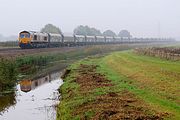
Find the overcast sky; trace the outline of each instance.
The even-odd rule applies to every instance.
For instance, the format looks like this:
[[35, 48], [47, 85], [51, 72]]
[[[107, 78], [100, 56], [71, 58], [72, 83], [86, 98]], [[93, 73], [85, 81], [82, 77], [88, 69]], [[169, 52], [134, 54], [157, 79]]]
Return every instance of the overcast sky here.
[[111, 29], [117, 33], [122, 29], [126, 29], [130, 31], [133, 36], [140, 37], [157, 37], [159, 34], [159, 28], [160, 30], [160, 37], [180, 37], [180, 0], [0, 0], [0, 34], [6, 35], [17, 35], [19, 31], [26, 30], [33, 30], [37, 31], [41, 28], [47, 23], [51, 23], [61, 28], [62, 32], [72, 32], [75, 27], [79, 25], [88, 25], [92, 27], [95, 27], [103, 31], [107, 29]]

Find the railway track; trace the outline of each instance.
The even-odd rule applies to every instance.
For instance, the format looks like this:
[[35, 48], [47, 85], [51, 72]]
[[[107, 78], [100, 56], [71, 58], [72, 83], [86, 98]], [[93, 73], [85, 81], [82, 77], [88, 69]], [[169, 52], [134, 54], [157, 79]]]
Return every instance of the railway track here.
[[77, 49], [80, 49], [86, 46], [81, 46], [83, 47], [67, 47], [51, 48], [45, 48], [29, 49], [13, 48], [0, 48], [0, 58], [14, 58], [20, 56], [25, 56], [31, 54], [45, 53], [50, 52], [60, 52]]

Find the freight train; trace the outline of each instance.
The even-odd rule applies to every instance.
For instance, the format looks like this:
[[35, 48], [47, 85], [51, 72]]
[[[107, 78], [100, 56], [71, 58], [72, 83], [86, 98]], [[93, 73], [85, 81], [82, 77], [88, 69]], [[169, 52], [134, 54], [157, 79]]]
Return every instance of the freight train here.
[[40, 32], [28, 31], [23, 31], [19, 33], [19, 44], [20, 48], [24, 49], [33, 48], [40, 48], [55, 47], [70, 46], [74, 46], [93, 45], [109, 44], [113, 44], [132, 43], [144, 43], [159, 42], [163, 42], [172, 41], [172, 39], [168, 39], [152, 38], [137, 38], [119, 37], [101, 36], [94, 36], [78, 35], [66, 36], [62, 34], [57, 34]]

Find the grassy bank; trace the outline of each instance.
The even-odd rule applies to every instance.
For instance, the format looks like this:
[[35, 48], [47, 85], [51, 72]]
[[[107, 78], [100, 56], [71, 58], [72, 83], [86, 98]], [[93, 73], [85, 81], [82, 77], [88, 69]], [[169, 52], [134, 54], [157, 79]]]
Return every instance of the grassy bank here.
[[14, 64], [14, 60], [12, 60], [0, 59], [0, 92], [3, 91], [8, 92], [12, 91], [13, 86], [14, 87], [16, 80], [17, 73], [16, 70], [16, 65]]
[[116, 52], [106, 56], [102, 57], [88, 58], [76, 63], [72, 65], [68, 68], [68, 74], [64, 76], [64, 83], [60, 90], [62, 96], [61, 98], [61, 102], [58, 107], [57, 120], [72, 119], [166, 119], [170, 119], [180, 120], [180, 106], [179, 108], [180, 100], [179, 87], [180, 69], [180, 61], [169, 61], [147, 56], [138, 55], [130, 51], [126, 51], [124, 52]]

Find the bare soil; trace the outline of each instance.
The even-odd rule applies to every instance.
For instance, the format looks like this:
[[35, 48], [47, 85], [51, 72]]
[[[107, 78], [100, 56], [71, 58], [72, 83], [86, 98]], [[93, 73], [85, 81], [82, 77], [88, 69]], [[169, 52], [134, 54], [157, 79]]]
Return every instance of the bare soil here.
[[85, 65], [80, 65], [80, 69], [78, 70], [79, 76], [77, 76], [76, 80], [74, 81], [80, 85], [80, 90], [84, 92], [87, 92], [96, 88], [104, 87], [108, 86], [112, 86], [111, 82], [110, 84], [111, 81], [104, 78], [106, 77], [98, 73], [96, 73], [96, 67], [98, 66], [94, 65], [89, 65], [91, 66]]
[[[150, 109], [148, 105], [138, 98], [133, 94], [128, 91], [123, 91], [118, 93], [112, 92], [107, 92], [107, 93], [103, 95], [97, 96], [95, 100], [93, 101], [88, 102], [84, 103], [76, 108], [72, 114], [73, 114], [73, 116], [79, 115], [81, 120], [85, 120], [89, 119], [86, 115], [84, 114], [88, 111], [92, 111], [95, 113], [94, 114], [90, 119], [95, 120], [159, 120], [164, 119], [162, 118], [168, 114], [166, 113], [159, 113], [155, 111]], [[77, 82], [80, 86], [80, 90], [79, 88], [80, 93], [84, 96], [86, 96], [91, 93], [92, 93], [92, 89], [93, 90], [100, 87], [109, 87], [113, 86], [113, 85], [110, 80], [106, 79], [106, 77], [96, 72], [96, 70], [98, 66], [94, 65], [85, 65], [81, 64], [79, 68], [77, 69], [78, 75], [73, 82]], [[69, 94], [71, 94], [68, 99], [71, 99], [72, 92], [70, 89]], [[66, 75], [67, 77], [70, 72], [69, 70]]]

